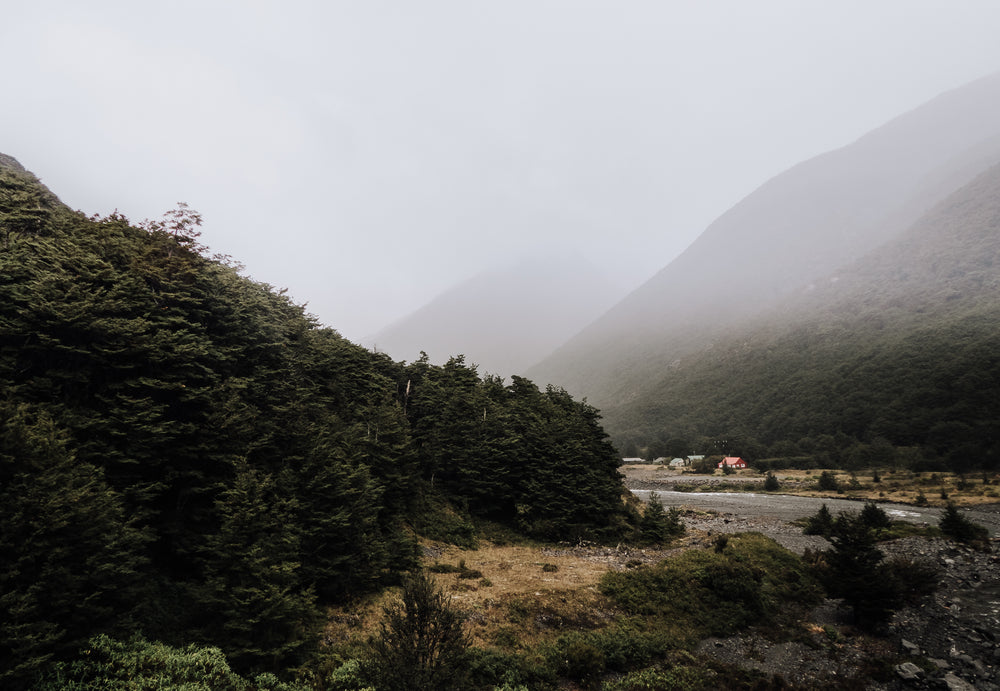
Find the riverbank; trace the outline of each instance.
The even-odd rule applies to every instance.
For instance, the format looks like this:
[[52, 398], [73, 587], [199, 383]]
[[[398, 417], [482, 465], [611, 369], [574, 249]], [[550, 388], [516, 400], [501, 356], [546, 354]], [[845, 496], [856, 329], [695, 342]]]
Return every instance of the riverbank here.
[[[775, 640], [755, 630], [725, 639], [705, 639], [696, 652], [730, 664], [779, 676], [797, 688], [854, 688], [894, 690], [917, 688], [1000, 690], [1000, 559], [1000, 502], [965, 502], [961, 511], [971, 520], [987, 527], [993, 537], [993, 552], [977, 551], [946, 540], [911, 537], [884, 543], [880, 547], [887, 559], [903, 559], [935, 569], [939, 577], [937, 592], [915, 605], [897, 610], [884, 636], [871, 637], [853, 629], [846, 611], [830, 600], [811, 614], [805, 626], [814, 634], [809, 641]], [[806, 535], [790, 521], [813, 514], [824, 503], [833, 512], [859, 510], [864, 499], [874, 499], [894, 519], [936, 526], [941, 508], [880, 501], [878, 496], [825, 495], [808, 489], [785, 495], [797, 486], [786, 480], [781, 493], [763, 493], [760, 475], [699, 476], [640, 466], [626, 473], [626, 485], [642, 500], [655, 492], [664, 506], [680, 508], [687, 531], [686, 548], [708, 544], [720, 533], [761, 532], [797, 554], [826, 550], [830, 545], [823, 537]], [[678, 492], [677, 485], [694, 484], [694, 488]]]
[[[916, 473], [904, 470], [862, 471], [855, 473], [839, 470], [818, 470], [780, 470], [773, 473], [780, 487], [778, 493], [786, 495], [885, 502], [942, 508], [950, 501], [959, 506], [1000, 505], [1000, 474], [992, 473], [962, 476], [951, 473]], [[689, 470], [678, 470], [656, 464], [628, 464], [621, 467], [626, 486], [633, 490], [724, 492], [763, 492], [765, 479], [757, 470], [747, 469], [724, 474], [720, 471], [712, 475], [694, 473]], [[819, 490], [817, 486], [820, 477], [825, 471], [836, 483], [837, 489]]]

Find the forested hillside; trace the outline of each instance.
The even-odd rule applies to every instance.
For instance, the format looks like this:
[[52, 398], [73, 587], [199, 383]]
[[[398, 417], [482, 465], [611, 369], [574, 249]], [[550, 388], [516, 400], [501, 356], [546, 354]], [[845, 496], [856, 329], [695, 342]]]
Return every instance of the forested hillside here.
[[0, 687], [16, 688], [97, 633], [125, 636], [136, 633], [172, 644], [197, 643], [220, 646], [239, 670], [278, 670], [301, 661], [315, 643], [322, 607], [391, 584], [416, 562], [416, 533], [467, 541], [471, 519], [492, 520], [537, 537], [613, 539], [627, 525], [616, 458], [593, 408], [556, 389], [540, 390], [527, 379], [482, 378], [458, 357], [439, 367], [422, 360], [408, 365], [354, 345], [315, 321], [282, 292], [244, 277], [232, 261], [211, 255], [198, 241], [199, 215], [182, 205], [159, 222], [135, 224], [118, 215], [89, 218], [70, 210], [10, 157], [0, 156], [0, 555]]
[[622, 444], [657, 446], [671, 440], [703, 446], [724, 438], [731, 452], [752, 456], [811, 456], [822, 465], [862, 466], [900, 463], [927, 468], [946, 467], [960, 472], [1000, 466], [1000, 273], [1000, 166], [995, 166], [947, 198], [903, 234], [850, 265], [815, 282], [803, 295], [787, 301], [754, 324], [716, 341], [710, 349], [679, 360], [639, 393], [636, 401], [608, 412], [608, 424]]

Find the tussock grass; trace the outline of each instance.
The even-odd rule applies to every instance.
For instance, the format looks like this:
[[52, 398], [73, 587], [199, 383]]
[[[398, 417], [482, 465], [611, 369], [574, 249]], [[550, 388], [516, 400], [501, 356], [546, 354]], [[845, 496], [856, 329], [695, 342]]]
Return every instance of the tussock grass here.
[[[731, 632], [763, 623], [794, 626], [796, 612], [814, 602], [820, 593], [802, 560], [759, 533], [730, 535], [723, 546], [693, 546], [695, 536], [680, 541], [684, 546], [666, 550], [549, 545], [497, 545], [480, 540], [476, 550], [425, 541], [424, 568], [465, 617], [465, 629], [472, 642], [471, 675], [489, 689], [503, 678], [533, 688], [572, 688], [558, 685], [571, 681], [575, 688], [596, 688], [614, 677], [637, 685], [653, 679], [667, 688], [715, 689], [719, 678], [691, 657], [682, 669], [649, 667], [678, 657], [705, 635]], [[366, 640], [376, 629], [387, 594], [332, 612], [325, 640], [340, 660], [361, 655]], [[481, 578], [462, 578], [463, 573], [480, 572]]]

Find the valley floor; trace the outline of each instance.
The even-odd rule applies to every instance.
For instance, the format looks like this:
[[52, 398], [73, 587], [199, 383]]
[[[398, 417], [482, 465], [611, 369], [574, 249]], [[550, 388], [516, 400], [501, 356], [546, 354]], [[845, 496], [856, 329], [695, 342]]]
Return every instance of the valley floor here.
[[[917, 606], [897, 611], [887, 632], [879, 637], [862, 634], [851, 625], [848, 611], [830, 599], [812, 611], [796, 632], [750, 631], [727, 639], [706, 638], [692, 652], [697, 656], [782, 679], [791, 689], [872, 689], [890, 691], [917, 688], [1000, 690], [1000, 540], [993, 539], [993, 553], [972, 550], [942, 539], [911, 537], [883, 544], [887, 558], [902, 557], [937, 567], [941, 579], [938, 591]], [[710, 548], [719, 533], [762, 532], [800, 555], [807, 548], [818, 550], [828, 546], [824, 538], [802, 535], [801, 529], [777, 518], [688, 509], [682, 513], [687, 533], [668, 549], [642, 549], [624, 545], [484, 546], [474, 551], [435, 543], [424, 544], [424, 564], [432, 569], [448, 564], [454, 571], [435, 574], [436, 581], [466, 614], [475, 646], [525, 650], [567, 630], [601, 628], [618, 615], [596, 588], [603, 573], [654, 563], [685, 549]], [[329, 643], [343, 642], [362, 631], [373, 631], [381, 608], [373, 601], [358, 611], [334, 613], [328, 632]], [[908, 662], [916, 664], [917, 679], [905, 681], [899, 666]]]

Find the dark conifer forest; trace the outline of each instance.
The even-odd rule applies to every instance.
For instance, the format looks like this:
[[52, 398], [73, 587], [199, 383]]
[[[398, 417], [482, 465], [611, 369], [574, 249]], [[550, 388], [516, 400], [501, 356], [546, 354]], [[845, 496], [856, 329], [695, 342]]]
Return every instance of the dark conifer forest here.
[[238, 671], [274, 671], [294, 666], [315, 646], [322, 605], [346, 601], [397, 582], [417, 561], [416, 535], [469, 540], [472, 521], [493, 521], [527, 536], [549, 539], [614, 539], [628, 526], [617, 460], [594, 408], [553, 387], [542, 391], [528, 379], [482, 377], [459, 356], [442, 366], [400, 362], [350, 343], [275, 288], [247, 279], [232, 260], [211, 255], [198, 241], [199, 215], [182, 205], [160, 222], [134, 223], [119, 215], [88, 217], [68, 209], [32, 175], [5, 156], [0, 171], [0, 668], [0, 686], [15, 689], [98, 634], [220, 647]]

